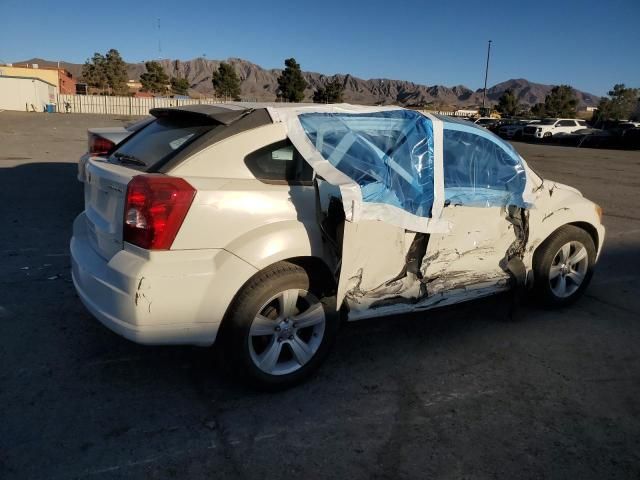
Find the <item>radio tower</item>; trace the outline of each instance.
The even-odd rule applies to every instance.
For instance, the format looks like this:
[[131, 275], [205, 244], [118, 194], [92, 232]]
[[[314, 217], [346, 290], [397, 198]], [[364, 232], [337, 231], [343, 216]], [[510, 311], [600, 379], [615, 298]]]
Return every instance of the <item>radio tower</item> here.
[[160, 18], [157, 18], [158, 41], [158, 59], [161, 59], [162, 56], [161, 51], [162, 53], [161, 44], [161, 29]]

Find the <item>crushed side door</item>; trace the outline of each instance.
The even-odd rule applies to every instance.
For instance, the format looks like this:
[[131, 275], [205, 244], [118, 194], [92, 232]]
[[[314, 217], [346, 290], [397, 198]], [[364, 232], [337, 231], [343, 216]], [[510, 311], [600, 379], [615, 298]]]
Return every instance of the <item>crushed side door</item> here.
[[[465, 294], [473, 290], [493, 290], [504, 288], [522, 276], [522, 254], [524, 247], [528, 203], [524, 192], [527, 181], [522, 159], [511, 148], [499, 144], [484, 129], [402, 109], [366, 108], [343, 106], [294, 107], [280, 118], [287, 123], [289, 136], [296, 147], [323, 180], [338, 189], [340, 196], [333, 195], [334, 203], [339, 203], [344, 211], [344, 220], [333, 240], [340, 265], [337, 298], [339, 305], [346, 301], [352, 318], [382, 314], [423, 307], [446, 300], [450, 292]], [[450, 127], [459, 154], [459, 164], [447, 178], [444, 171], [444, 127]], [[321, 207], [325, 222], [331, 217], [326, 208]]]

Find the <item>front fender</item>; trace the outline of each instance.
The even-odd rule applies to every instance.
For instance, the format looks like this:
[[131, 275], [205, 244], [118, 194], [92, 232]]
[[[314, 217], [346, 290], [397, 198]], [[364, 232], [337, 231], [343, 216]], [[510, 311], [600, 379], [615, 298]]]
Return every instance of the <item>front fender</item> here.
[[568, 224], [585, 223], [591, 226], [597, 233], [596, 245], [598, 257], [602, 248], [605, 231], [596, 209], [596, 204], [585, 198], [574, 190], [559, 188], [554, 184], [547, 188], [545, 181], [545, 187], [541, 192], [534, 208], [530, 210], [529, 225], [529, 240], [524, 261], [526, 265], [531, 266], [534, 252], [551, 234], [559, 228]]

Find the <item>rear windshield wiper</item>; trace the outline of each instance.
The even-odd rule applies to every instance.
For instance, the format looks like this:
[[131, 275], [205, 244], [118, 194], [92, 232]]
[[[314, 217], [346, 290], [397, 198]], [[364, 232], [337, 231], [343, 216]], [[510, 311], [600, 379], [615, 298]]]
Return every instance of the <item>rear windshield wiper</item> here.
[[113, 156], [121, 162], [119, 163], [126, 163], [138, 165], [142, 166], [146, 166], [147, 164], [143, 161], [136, 157], [132, 155], [126, 154], [120, 152], [116, 152]]

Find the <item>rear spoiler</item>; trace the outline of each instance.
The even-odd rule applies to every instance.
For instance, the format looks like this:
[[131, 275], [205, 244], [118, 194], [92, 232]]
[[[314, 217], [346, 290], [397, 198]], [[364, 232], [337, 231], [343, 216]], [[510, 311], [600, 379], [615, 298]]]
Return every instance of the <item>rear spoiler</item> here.
[[171, 117], [185, 118], [186, 117], [198, 117], [206, 121], [210, 121], [227, 126], [233, 123], [254, 111], [254, 109], [238, 107], [234, 105], [233, 108], [229, 108], [210, 105], [190, 105], [178, 107], [163, 107], [150, 109], [149, 113], [156, 118]]

